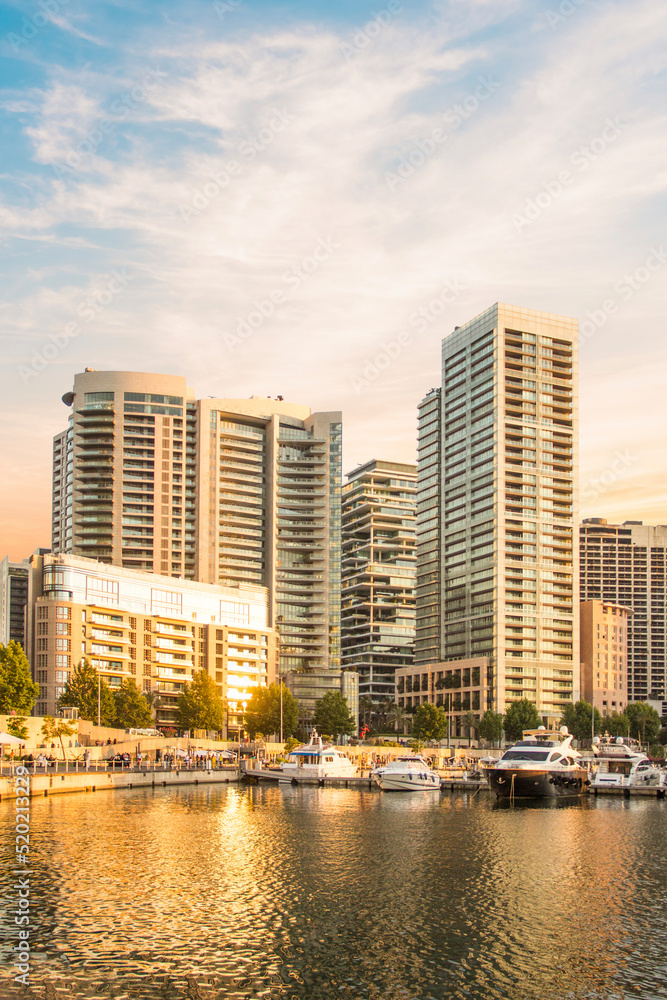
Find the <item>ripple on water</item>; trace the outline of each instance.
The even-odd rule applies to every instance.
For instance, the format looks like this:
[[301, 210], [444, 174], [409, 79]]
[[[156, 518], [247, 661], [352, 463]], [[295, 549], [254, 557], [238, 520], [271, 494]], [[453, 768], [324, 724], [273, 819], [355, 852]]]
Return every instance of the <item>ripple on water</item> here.
[[[31, 816], [32, 906], [38, 925], [33, 938], [32, 996], [77, 997], [94, 996], [206, 1000], [259, 998], [401, 1000], [460, 998], [487, 1000], [608, 1000], [615, 997], [665, 997], [666, 918], [662, 903], [665, 803], [587, 802], [572, 808], [495, 808], [492, 799], [259, 786], [145, 791], [94, 798], [82, 797], [34, 802]], [[0, 805], [7, 862], [12, 808]], [[3, 863], [3, 906], [12, 907], [11, 876]], [[7, 958], [14, 942], [9, 920], [3, 920], [2, 947]]]

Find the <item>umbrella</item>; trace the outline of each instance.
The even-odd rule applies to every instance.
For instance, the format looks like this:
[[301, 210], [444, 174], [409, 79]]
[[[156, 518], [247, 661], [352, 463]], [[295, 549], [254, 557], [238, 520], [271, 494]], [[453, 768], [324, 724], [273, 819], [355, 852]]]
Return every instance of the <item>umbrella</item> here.
[[174, 749], [174, 754], [181, 757], [186, 757], [188, 752], [184, 750], [179, 748]]
[[16, 745], [23, 744], [25, 741], [10, 734], [6, 732], [0, 732], [0, 745]]

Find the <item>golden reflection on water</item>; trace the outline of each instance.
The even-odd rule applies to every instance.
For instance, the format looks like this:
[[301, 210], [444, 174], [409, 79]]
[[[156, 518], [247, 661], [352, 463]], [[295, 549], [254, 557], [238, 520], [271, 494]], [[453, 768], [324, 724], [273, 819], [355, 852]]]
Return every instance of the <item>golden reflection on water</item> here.
[[[460, 997], [476, 1000], [550, 1000], [665, 996], [666, 917], [664, 913], [665, 802], [589, 799], [580, 804], [498, 808], [490, 796], [408, 794], [336, 789], [230, 786], [204, 789], [186, 788], [35, 800], [32, 806], [33, 913], [38, 915], [32, 978], [36, 985], [50, 983], [58, 996], [91, 997], [108, 982], [107, 996], [204, 1000], [265, 998], [403, 1000]], [[10, 860], [12, 810], [0, 804], [3, 852]], [[14, 942], [8, 929], [2, 942], [6, 955]]]

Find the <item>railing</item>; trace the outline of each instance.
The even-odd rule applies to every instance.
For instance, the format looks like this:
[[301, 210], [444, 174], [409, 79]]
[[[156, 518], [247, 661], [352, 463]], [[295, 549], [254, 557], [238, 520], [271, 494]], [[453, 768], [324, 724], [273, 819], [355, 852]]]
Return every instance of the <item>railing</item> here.
[[[37, 761], [29, 762], [18, 760], [10, 762], [3, 761], [0, 765], [0, 777], [14, 777], [17, 768], [26, 768], [30, 775], [42, 775], [90, 773], [127, 773], [185, 771], [207, 771], [207, 758], [198, 758], [199, 763], [192, 760], [188, 762], [181, 758], [176, 758], [173, 763], [163, 761], [142, 761], [138, 764], [134, 755], [128, 763], [104, 760], [90, 761], [87, 767], [83, 757], [49, 762], [45, 765], [37, 763]], [[238, 759], [226, 761], [211, 762], [211, 771], [229, 767], [238, 768]]]

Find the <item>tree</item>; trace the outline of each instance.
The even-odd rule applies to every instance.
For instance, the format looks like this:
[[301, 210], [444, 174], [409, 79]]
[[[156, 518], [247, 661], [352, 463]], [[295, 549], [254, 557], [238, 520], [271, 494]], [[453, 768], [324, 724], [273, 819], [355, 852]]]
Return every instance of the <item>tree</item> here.
[[602, 732], [606, 732], [615, 737], [622, 736], [629, 736], [630, 728], [629, 720], [625, 712], [620, 713], [614, 712], [610, 715], [605, 715], [602, 720]]
[[16, 737], [23, 740], [27, 740], [28, 736], [28, 729], [25, 725], [25, 718], [20, 716], [13, 716], [7, 720], [7, 732]]
[[390, 712], [389, 713], [389, 720], [393, 723], [394, 731], [397, 733], [404, 731], [407, 714], [403, 707], [397, 704], [393, 704]]
[[184, 730], [199, 729], [217, 731], [222, 731], [224, 723], [224, 706], [217, 685], [210, 675], [204, 669], [194, 673], [192, 683], [184, 683], [184, 688], [177, 701], [177, 725]]
[[98, 717], [98, 689], [100, 700], [100, 721], [102, 726], [113, 726], [116, 713], [116, 706], [112, 692], [106, 682], [99, 679], [98, 672], [93, 668], [88, 660], [84, 659], [78, 666], [73, 669], [58, 702], [58, 708], [70, 706], [77, 707], [79, 711], [79, 717], [84, 720], [97, 723]]
[[580, 742], [587, 739], [591, 739], [594, 734], [592, 731], [593, 715], [594, 719], [595, 733], [601, 733], [603, 721], [601, 715], [597, 708], [593, 710], [592, 705], [582, 699], [575, 704], [566, 705], [559, 725], [567, 727], [569, 732]]
[[499, 743], [502, 738], [503, 730], [503, 716], [489, 709], [483, 715], [479, 723], [479, 734], [482, 739], [492, 744]]
[[312, 719], [313, 726], [317, 729], [320, 734], [327, 734], [333, 737], [351, 735], [355, 732], [355, 722], [350, 714], [347, 702], [340, 691], [330, 691], [316, 701]]
[[412, 734], [418, 741], [441, 740], [447, 735], [448, 723], [443, 708], [429, 703], [419, 705], [414, 714], [412, 724]]
[[44, 719], [41, 730], [43, 736], [45, 740], [52, 740], [58, 738], [60, 741], [64, 760], [66, 756], [63, 740], [63, 736], [73, 736], [76, 732], [76, 726], [62, 719], [55, 719], [51, 716], [46, 715]]
[[255, 689], [247, 705], [244, 720], [244, 727], [253, 740], [258, 733], [279, 735], [281, 728], [280, 700], [282, 687], [282, 727], [283, 739], [292, 736], [298, 726], [298, 717], [299, 705], [298, 701], [287, 688], [284, 684], [273, 683], [268, 688], [260, 687]]
[[362, 726], [370, 723], [372, 719], [373, 705], [371, 698], [367, 696], [362, 696], [359, 700], [359, 711], [360, 713]]
[[503, 726], [507, 739], [514, 742], [522, 738], [523, 730], [539, 728], [542, 722], [535, 705], [527, 699], [520, 699], [510, 703], [505, 715]]
[[0, 714], [7, 715], [14, 711], [28, 715], [32, 710], [39, 695], [39, 685], [33, 682], [30, 667], [26, 656], [20, 644], [11, 640], [6, 646], [0, 645]]
[[629, 721], [630, 729], [630, 736], [640, 740], [643, 744], [656, 742], [661, 728], [661, 720], [656, 710], [649, 704], [645, 702], [637, 702], [626, 705], [625, 713]]
[[460, 722], [468, 729], [469, 748], [471, 746], [472, 734], [479, 731], [479, 721], [476, 715], [471, 711], [467, 711]]
[[115, 707], [115, 725], [122, 729], [151, 727], [152, 721], [151, 709], [147, 699], [139, 690], [133, 679], [123, 679], [120, 688], [114, 693]]

